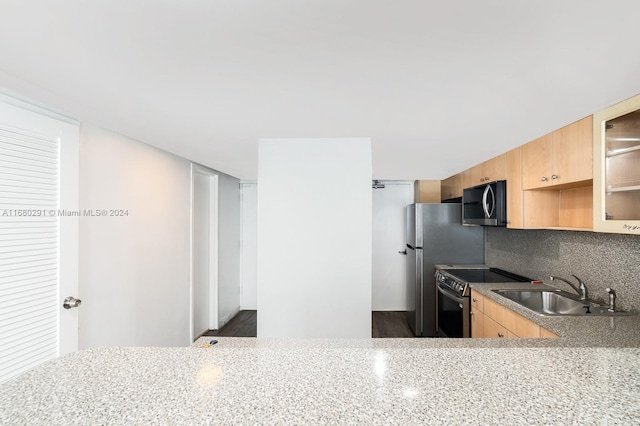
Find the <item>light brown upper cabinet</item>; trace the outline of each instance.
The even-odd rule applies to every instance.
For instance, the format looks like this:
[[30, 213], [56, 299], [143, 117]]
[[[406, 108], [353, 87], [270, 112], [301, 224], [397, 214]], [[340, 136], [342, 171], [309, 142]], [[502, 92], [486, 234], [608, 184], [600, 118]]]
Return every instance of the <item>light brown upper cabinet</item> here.
[[437, 180], [418, 180], [414, 182], [414, 203], [440, 203], [441, 199], [441, 181]]
[[589, 186], [593, 177], [593, 117], [589, 116], [526, 144], [522, 148], [522, 190], [552, 187], [570, 187]]
[[498, 156], [486, 161], [463, 172], [463, 188], [468, 188], [487, 183], [506, 179], [506, 154], [502, 154]]
[[593, 217], [594, 231], [633, 234], [640, 234], [640, 94], [594, 115], [593, 128], [594, 174], [593, 196], [594, 200]]
[[459, 173], [441, 181], [441, 199], [446, 200], [454, 198], [462, 197], [462, 173]]
[[506, 153], [506, 169], [507, 191], [507, 228], [523, 228], [523, 193], [521, 183], [521, 146]]

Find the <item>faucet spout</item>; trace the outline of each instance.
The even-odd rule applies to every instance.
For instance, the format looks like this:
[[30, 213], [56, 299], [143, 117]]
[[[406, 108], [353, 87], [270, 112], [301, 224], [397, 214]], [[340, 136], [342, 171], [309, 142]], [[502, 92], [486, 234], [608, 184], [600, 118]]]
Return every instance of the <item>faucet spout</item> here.
[[577, 286], [565, 279], [558, 277], [550, 276], [551, 281], [555, 280], [559, 280], [564, 282], [571, 286], [580, 296], [580, 300], [586, 300], [588, 296], [587, 288], [584, 282], [579, 278], [575, 275], [571, 274], [577, 280], [579, 284]]
[[579, 293], [581, 297], [581, 300], [586, 300], [588, 297], [588, 291], [586, 286], [584, 282], [580, 278], [573, 274], [571, 275], [578, 281], [579, 285]]

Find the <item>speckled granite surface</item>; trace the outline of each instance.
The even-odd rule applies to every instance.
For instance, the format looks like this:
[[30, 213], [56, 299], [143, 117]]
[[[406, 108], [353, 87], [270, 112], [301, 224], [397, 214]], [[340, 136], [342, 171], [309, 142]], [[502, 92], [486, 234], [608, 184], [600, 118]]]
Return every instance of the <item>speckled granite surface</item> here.
[[[517, 339], [516, 345], [572, 347], [640, 347], [640, 315], [626, 316], [574, 316], [543, 316], [523, 307], [519, 304], [497, 294], [491, 290], [498, 289], [527, 289], [531, 288], [552, 290], [558, 288], [543, 284], [539, 285], [533, 285], [529, 283], [475, 283], [470, 286], [485, 296], [509, 308], [523, 316], [563, 337], [559, 339]], [[483, 265], [436, 265], [436, 268], [466, 269], [474, 267], [487, 267]], [[473, 345], [478, 344], [478, 339], [472, 339]], [[507, 341], [507, 345], [515, 344]]]
[[[81, 351], [52, 361], [0, 386], [0, 425], [80, 425], [323, 424], [442, 424], [525, 425], [640, 424], [640, 315], [628, 317], [542, 317], [490, 291], [496, 288], [527, 288], [532, 284], [473, 284], [474, 289], [562, 336], [558, 339], [280, 339], [207, 337], [198, 339], [190, 348], [100, 348]], [[200, 346], [214, 338], [218, 343], [205, 349]]]
[[472, 284], [472, 288], [489, 298], [509, 308], [523, 316], [552, 331], [562, 337], [561, 339], [552, 339], [557, 346], [584, 347], [640, 347], [640, 315], [624, 316], [543, 316], [525, 308], [518, 304], [495, 293], [492, 289], [515, 288], [553, 288], [542, 285], [533, 285], [526, 283], [520, 284], [511, 283], [507, 284]]
[[[589, 232], [546, 230], [521, 230], [493, 227], [486, 227], [485, 260], [487, 264], [533, 278], [542, 280], [550, 285], [549, 276], [558, 276], [573, 280], [570, 274], [576, 274], [586, 283], [591, 299], [606, 299], [605, 288], [610, 287], [615, 289], [618, 294], [618, 306], [624, 310], [640, 309], [640, 236]], [[570, 287], [560, 282], [553, 282], [561, 289], [572, 292]]]
[[0, 387], [0, 424], [141, 424], [500, 424], [636, 424], [640, 418], [640, 348], [498, 348], [441, 346], [452, 339], [277, 340], [218, 338], [218, 344], [208, 348], [110, 348], [86, 350], [54, 360]]

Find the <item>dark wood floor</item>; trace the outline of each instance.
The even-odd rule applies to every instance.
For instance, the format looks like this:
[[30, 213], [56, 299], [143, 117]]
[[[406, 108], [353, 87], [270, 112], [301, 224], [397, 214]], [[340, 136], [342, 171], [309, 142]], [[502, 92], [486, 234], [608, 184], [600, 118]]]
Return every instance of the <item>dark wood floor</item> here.
[[408, 326], [407, 319], [407, 313], [404, 311], [372, 311], [372, 338], [404, 338], [415, 337]]
[[[403, 338], [414, 337], [409, 328], [406, 319], [406, 312], [402, 311], [374, 311], [372, 314], [372, 338]], [[253, 310], [241, 311], [219, 330], [210, 330], [202, 336], [246, 337], [256, 337], [257, 333], [257, 311]]]
[[218, 330], [211, 330], [204, 334], [204, 336], [242, 337], [257, 337], [257, 311], [253, 310], [242, 310], [222, 327]]

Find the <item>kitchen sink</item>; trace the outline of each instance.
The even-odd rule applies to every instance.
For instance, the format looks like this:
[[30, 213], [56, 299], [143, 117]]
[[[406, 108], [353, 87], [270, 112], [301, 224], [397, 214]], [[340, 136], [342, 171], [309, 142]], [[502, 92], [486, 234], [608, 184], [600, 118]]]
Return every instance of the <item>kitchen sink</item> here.
[[548, 316], [584, 316], [589, 315], [598, 316], [633, 315], [632, 313], [624, 311], [609, 312], [607, 306], [602, 306], [596, 303], [586, 300], [582, 300], [570, 293], [559, 290], [536, 290], [530, 289], [522, 290], [503, 289], [492, 291], [527, 308], [541, 315]]

